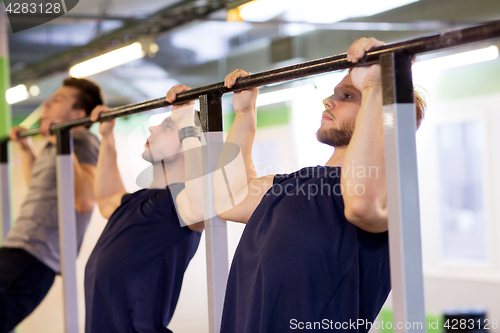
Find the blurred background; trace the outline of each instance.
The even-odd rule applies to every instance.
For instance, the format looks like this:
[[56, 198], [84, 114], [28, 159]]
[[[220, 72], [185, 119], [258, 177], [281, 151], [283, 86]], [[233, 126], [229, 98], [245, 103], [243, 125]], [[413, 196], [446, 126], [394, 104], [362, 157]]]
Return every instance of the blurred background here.
[[[102, 86], [108, 106], [116, 106], [162, 97], [174, 84], [183, 83], [193, 88], [220, 81], [237, 67], [255, 73], [292, 64], [343, 53], [355, 39], [366, 36], [392, 43], [500, 19], [500, 0], [386, 0], [376, 1], [354, 0], [267, 0], [241, 1], [219, 0], [80, 0], [76, 7], [64, 16], [34, 28], [9, 34], [10, 81], [15, 88], [6, 97], [11, 104], [13, 125], [19, 124], [58, 88], [73, 66], [111, 51], [122, 50], [123, 54], [112, 56], [112, 66], [130, 56], [127, 63], [92, 74], [95, 64], [71, 75], [87, 76]], [[500, 111], [500, 61], [497, 54], [500, 41], [496, 40], [418, 57], [413, 69], [414, 82], [429, 104], [425, 118], [417, 135], [426, 310], [430, 318], [440, 318], [444, 311], [466, 309], [485, 310], [490, 321], [500, 321], [500, 205]], [[333, 149], [317, 142], [315, 136], [323, 109], [322, 100], [333, 93], [333, 89], [346, 73], [337, 72], [261, 88], [258, 103], [258, 129], [254, 151], [254, 158], [259, 174], [288, 173], [305, 166], [324, 164], [332, 153]], [[176, 332], [208, 333], [205, 245], [203, 240], [187, 271], [178, 306], [169, 328]], [[135, 130], [153, 125], [164, 117], [167, 110], [155, 111], [118, 119], [115, 134], [117, 138], [119, 166], [128, 191], [137, 191], [136, 176], [145, 166], [138, 157], [148, 133], [134, 136]], [[40, 307], [19, 326], [19, 333], [63, 333], [61, 281], [59, 279]], [[96, 208], [78, 260], [81, 325], [84, 317], [83, 294], [83, 273], [86, 261], [106, 222]], [[14, 150], [14, 212], [16, 217], [26, 189], [19, 166], [19, 153]], [[229, 222], [230, 261], [244, 226]], [[223, 97], [225, 131], [229, 129], [234, 115], [231, 105], [231, 94]], [[14, 18], [17, 25], [36, 19], [31, 16]], [[392, 303], [389, 298], [382, 316], [390, 316]], [[46, 141], [34, 137], [35, 145], [40, 149]]]

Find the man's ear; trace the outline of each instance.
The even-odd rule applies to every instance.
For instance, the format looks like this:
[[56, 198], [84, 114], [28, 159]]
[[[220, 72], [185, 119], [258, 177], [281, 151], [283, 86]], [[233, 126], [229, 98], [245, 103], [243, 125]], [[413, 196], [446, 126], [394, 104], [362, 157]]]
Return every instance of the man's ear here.
[[85, 110], [83, 109], [76, 109], [74, 110], [77, 115], [76, 119], [77, 118], [82, 118], [86, 116], [87, 115]]

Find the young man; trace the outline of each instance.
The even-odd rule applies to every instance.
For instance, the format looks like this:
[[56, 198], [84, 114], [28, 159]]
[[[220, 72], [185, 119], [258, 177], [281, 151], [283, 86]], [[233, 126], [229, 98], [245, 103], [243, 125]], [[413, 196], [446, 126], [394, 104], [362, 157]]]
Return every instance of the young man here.
[[[17, 143], [21, 149], [23, 173], [29, 189], [15, 224], [9, 232], [0, 252], [0, 333], [8, 332], [32, 312], [43, 299], [52, 285], [56, 274], [60, 273], [60, 264], [56, 172], [56, 137], [48, 131], [52, 124], [83, 117], [90, 114], [95, 106], [103, 103], [100, 88], [94, 83], [85, 79], [69, 78], [63, 81], [63, 85], [51, 98], [44, 102], [44, 108], [40, 120], [40, 133], [47, 138], [48, 142], [37, 158], [34, 153], [29, 139], [18, 137], [18, 133], [26, 129], [16, 127], [11, 130], [11, 140]], [[72, 129], [74, 149], [75, 202], [77, 227], [77, 244], [79, 249], [94, 206], [93, 184], [99, 146], [99, 140], [84, 127], [76, 127]]]
[[[325, 109], [317, 135], [318, 140], [335, 148], [326, 166], [308, 167], [291, 174], [273, 175], [257, 178], [252, 162], [251, 153], [256, 124], [256, 99], [259, 89], [243, 90], [234, 94], [235, 119], [226, 141], [240, 145], [245, 163], [246, 174], [242, 174], [225, 161], [223, 154], [219, 164], [224, 166], [230, 184], [225, 184], [224, 178], [217, 175], [215, 191], [216, 211], [222, 218], [233, 221], [247, 223], [234, 257], [229, 275], [222, 320], [221, 333], [230, 333], [314, 331], [341, 329], [356, 332], [368, 332], [369, 325], [358, 325], [358, 319], [373, 323], [390, 290], [383, 124], [382, 93], [379, 64], [366, 68], [356, 68], [334, 89], [334, 94], [324, 100]], [[348, 59], [355, 64], [370, 48], [384, 44], [374, 39], [362, 39], [355, 42], [348, 51]], [[248, 75], [243, 70], [236, 70], [225, 78], [225, 85], [232, 88], [237, 78]], [[230, 195], [227, 187], [235, 190]], [[239, 204], [233, 207], [230, 200]]]
[[[203, 200], [200, 137], [199, 127], [195, 127], [194, 102], [181, 105], [173, 105], [171, 116], [166, 118], [160, 125], [151, 127], [142, 157], [153, 164], [153, 180], [149, 188], [130, 194], [126, 193], [118, 170], [113, 132], [114, 121], [102, 122], [99, 129], [102, 136], [95, 186], [95, 196], [102, 215], [109, 220], [88, 261], [85, 274], [86, 320], [86, 333], [113, 332], [171, 332], [167, 328], [176, 306], [180, 291], [184, 273], [198, 246], [203, 225]], [[177, 94], [190, 89], [183, 85], [177, 85], [168, 92], [166, 99], [171, 104], [175, 99]], [[93, 121], [98, 121], [100, 113], [108, 109], [101, 106], [94, 110], [91, 117]]]

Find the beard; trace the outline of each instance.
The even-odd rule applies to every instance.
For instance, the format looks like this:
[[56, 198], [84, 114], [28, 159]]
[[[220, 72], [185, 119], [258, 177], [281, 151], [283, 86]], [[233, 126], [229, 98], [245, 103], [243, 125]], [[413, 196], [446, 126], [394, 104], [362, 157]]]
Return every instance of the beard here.
[[322, 130], [321, 128], [317, 131], [316, 135], [319, 142], [326, 144], [333, 147], [338, 147], [347, 146], [350, 142], [354, 129], [354, 122], [344, 121], [340, 126], [340, 128], [334, 128], [326, 129]]

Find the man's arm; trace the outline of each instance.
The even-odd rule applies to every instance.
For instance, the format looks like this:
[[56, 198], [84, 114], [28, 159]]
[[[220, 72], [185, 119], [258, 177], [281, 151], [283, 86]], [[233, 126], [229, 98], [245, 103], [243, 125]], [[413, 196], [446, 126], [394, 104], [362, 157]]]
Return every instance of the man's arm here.
[[[176, 198], [176, 203], [180, 216], [190, 229], [196, 231], [201, 231], [204, 227], [204, 197], [202, 171], [203, 173], [202, 162], [201, 145], [198, 137], [188, 137], [183, 139], [181, 144], [184, 155], [184, 166], [185, 188], [180, 192]], [[195, 126], [194, 113], [194, 101], [182, 104], [172, 106], [172, 118], [179, 130], [186, 127]], [[168, 91], [166, 98], [167, 102], [172, 103], [175, 101], [177, 94], [191, 89], [184, 85], [176, 85]]]
[[[83, 214], [89, 213], [93, 210], [95, 203], [95, 198], [93, 188], [96, 168], [92, 165], [85, 163], [80, 163], [75, 153], [73, 155], [74, 175], [75, 197], [75, 208], [78, 213]], [[40, 123], [40, 134], [48, 139], [48, 141], [55, 145], [57, 144], [57, 140], [56, 135], [52, 134], [50, 130], [50, 126], [58, 121], [54, 119], [47, 119]]]
[[20, 127], [12, 127], [10, 134], [11, 141], [18, 143], [21, 150], [21, 160], [22, 164], [23, 176], [27, 185], [29, 185], [32, 170], [34, 162], [36, 157], [33, 151], [32, 145], [31, 138], [19, 138], [18, 133], [27, 129]]
[[74, 154], [73, 162], [74, 164], [75, 195], [75, 208], [78, 213], [83, 214], [91, 213], [94, 208], [95, 203], [94, 188], [94, 182], [96, 171], [96, 167], [90, 164], [86, 163], [80, 163]]
[[[274, 175], [257, 178], [252, 156], [252, 150], [256, 129], [256, 99], [258, 95], [258, 88], [235, 92], [233, 98], [233, 104], [235, 112], [235, 118], [227, 138], [219, 160], [218, 170], [215, 175], [215, 211], [221, 218], [232, 221], [246, 223], [266, 192], [272, 185]], [[225, 78], [225, 86], [229, 88], [233, 86], [238, 78], [250, 75], [242, 70], [235, 70]], [[233, 149], [239, 147], [243, 163], [238, 163], [238, 157], [233, 160]]]
[[[356, 68], [352, 71], [351, 75], [354, 86], [362, 93], [361, 105], [357, 115], [354, 132], [345, 153], [343, 165], [349, 166], [357, 172], [342, 173], [341, 180], [346, 217], [349, 221], [362, 229], [371, 232], [382, 232], [388, 230], [387, 219], [387, 199], [383, 121], [383, 108], [380, 66], [374, 65], [370, 67]], [[364, 55], [365, 51], [377, 46], [385, 45], [378, 40], [365, 38], [357, 41], [350, 48], [348, 54], [350, 61], [356, 62]], [[364, 175], [358, 178], [359, 173]]]
[[[122, 197], [127, 193], [120, 176], [117, 161], [117, 156], [113, 131], [115, 119], [109, 121], [101, 122], [99, 130], [102, 136], [97, 165], [95, 173], [94, 194], [102, 216], [108, 219], [121, 204]], [[98, 106], [91, 112], [91, 120], [95, 122], [99, 120], [100, 113], [110, 110], [104, 106]]]

